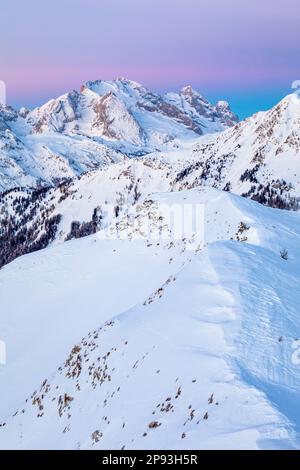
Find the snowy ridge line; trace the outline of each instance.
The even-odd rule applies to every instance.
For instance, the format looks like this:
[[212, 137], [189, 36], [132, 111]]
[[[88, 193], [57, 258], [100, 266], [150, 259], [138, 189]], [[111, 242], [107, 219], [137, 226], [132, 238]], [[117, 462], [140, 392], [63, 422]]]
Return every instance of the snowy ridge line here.
[[[300, 378], [300, 366], [293, 362], [292, 338], [296, 338], [300, 327], [298, 309], [300, 299], [299, 282], [300, 276], [298, 254], [300, 222], [298, 213], [275, 210], [225, 192], [207, 188], [151, 195], [158, 205], [169, 199], [183, 205], [187, 200], [205, 204], [205, 238], [202, 249], [191, 251], [186, 240], [170, 243], [139, 240], [99, 240], [97, 234], [55, 246], [18, 259], [1, 269], [0, 292], [4, 314], [0, 321], [11, 360], [1, 370], [3, 389], [0, 410], [1, 419], [0, 440], [2, 448], [133, 449], [143, 448], [210, 449], [299, 449], [299, 418], [296, 407]], [[284, 247], [289, 255], [284, 259], [281, 254]], [[19, 296], [10, 295], [16, 288]], [[90, 332], [81, 340], [83, 331]]]

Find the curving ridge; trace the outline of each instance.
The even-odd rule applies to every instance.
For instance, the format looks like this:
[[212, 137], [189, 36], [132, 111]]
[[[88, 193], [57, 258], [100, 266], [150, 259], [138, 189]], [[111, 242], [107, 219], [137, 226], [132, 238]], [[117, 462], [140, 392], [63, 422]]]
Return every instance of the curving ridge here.
[[[141, 239], [104, 241], [95, 235], [23, 257], [2, 269], [0, 288], [3, 313], [0, 319], [0, 327], [10, 345], [11, 366], [1, 369], [2, 385], [0, 409], [0, 447], [26, 449], [138, 449], [194, 448], [201, 449], [299, 449], [299, 415], [298, 411], [300, 376], [299, 367], [293, 359], [293, 343], [299, 330], [299, 221], [297, 214], [270, 209], [230, 194], [208, 189], [152, 195], [152, 203], [145, 206], [142, 217], [151, 219], [153, 224], [168, 223], [160, 218], [160, 208], [167, 202], [179, 204], [200, 203], [205, 205], [206, 222], [204, 249], [192, 248], [184, 237], [171, 245], [167, 240], [157, 243]], [[240, 221], [249, 224], [243, 242], [239, 236]], [[283, 245], [289, 250], [289, 262], [282, 259], [279, 252]]]

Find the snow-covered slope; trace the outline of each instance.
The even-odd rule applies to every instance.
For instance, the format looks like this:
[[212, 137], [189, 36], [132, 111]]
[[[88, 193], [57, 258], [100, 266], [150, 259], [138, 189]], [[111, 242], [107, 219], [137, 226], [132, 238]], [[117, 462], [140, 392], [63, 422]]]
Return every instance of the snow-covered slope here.
[[163, 157], [168, 161], [176, 161], [183, 166], [177, 176], [178, 188], [184, 188], [196, 186], [203, 184], [231, 191], [254, 199], [265, 204], [277, 207], [297, 209], [300, 195], [300, 99], [295, 93], [284, 98], [278, 105], [266, 112], [261, 112], [246, 120], [237, 124], [232, 128], [222, 133], [201, 138], [196, 145], [191, 145], [189, 149], [185, 149], [177, 152], [171, 152]]
[[163, 164], [158, 160], [147, 160], [140, 158], [109, 166], [96, 171], [84, 174], [80, 178], [71, 180], [55, 188], [31, 190], [13, 190], [3, 194], [0, 198], [1, 211], [0, 216], [0, 267], [20, 255], [45, 247], [50, 243], [57, 243], [72, 238], [76, 238], [96, 232], [102, 227], [107, 227], [111, 222], [116, 220], [116, 214], [122, 215], [127, 212], [129, 208], [143, 202], [149, 193], [156, 191], [170, 191], [172, 182], [172, 166]]
[[0, 106], [0, 191], [21, 186], [33, 186], [43, 183], [53, 184], [59, 181], [125, 158], [129, 156], [140, 156], [155, 150], [180, 147], [184, 142], [193, 140], [205, 133], [223, 130], [236, 123], [238, 119], [230, 110], [228, 106], [212, 105], [189, 87], [177, 95], [180, 102], [153, 93], [138, 83], [121, 78], [113, 81], [103, 81], [87, 82], [79, 91], [73, 91], [52, 100], [40, 107], [30, 111], [23, 108], [18, 112], [8, 107]]
[[[197, 245], [184, 237], [155, 240], [139, 237], [104, 240], [99, 234], [62, 244], [22, 257], [0, 270], [1, 317], [0, 322], [1, 339], [7, 344], [7, 365], [0, 368], [1, 391], [0, 412], [0, 448], [93, 448], [97, 449], [164, 448], [299, 448], [299, 399], [300, 369], [293, 357], [295, 340], [299, 332], [300, 271], [299, 248], [300, 214], [272, 209], [232, 194], [207, 188], [151, 195], [149, 203], [143, 205], [141, 225], [146, 221], [168, 233], [173, 228], [164, 217], [165, 205], [204, 205], [203, 231], [197, 231]], [[279, 253], [288, 252], [284, 259]]]
[[55, 184], [60, 181], [73, 177], [86, 171], [92, 170], [111, 163], [124, 160], [126, 156], [120, 151], [109, 147], [103, 142], [94, 140], [88, 136], [76, 135], [63, 135], [58, 132], [49, 133], [42, 136], [38, 134], [32, 134], [33, 129], [20, 114], [9, 108], [1, 108], [0, 113], [0, 192], [11, 188], [22, 187], [35, 187], [44, 184]]

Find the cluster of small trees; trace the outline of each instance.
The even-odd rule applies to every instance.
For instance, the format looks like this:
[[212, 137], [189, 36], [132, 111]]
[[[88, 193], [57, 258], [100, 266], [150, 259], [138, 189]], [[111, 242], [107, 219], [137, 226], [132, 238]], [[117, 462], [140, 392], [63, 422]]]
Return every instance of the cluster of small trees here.
[[51, 215], [55, 207], [52, 205], [46, 209], [42, 202], [48, 190], [45, 188], [39, 188], [35, 190], [22, 191], [20, 196], [14, 197], [13, 191], [9, 191], [1, 195], [0, 251], [0, 268], [4, 265], [10, 262], [19, 256], [44, 248], [55, 238], [56, 231], [61, 219], [61, 214]]
[[204, 161], [198, 161], [188, 166], [181, 171], [177, 174], [175, 179], [175, 183], [181, 182], [194, 172], [200, 169], [202, 169], [201, 175], [198, 177], [201, 185], [201, 180], [205, 181], [209, 179], [213, 179], [215, 183], [221, 182], [223, 174], [223, 170], [226, 168], [226, 164], [234, 160], [235, 154], [231, 152], [222, 155], [217, 158], [212, 157]]
[[290, 188], [285, 181], [273, 181], [265, 185], [253, 185], [247, 193], [243, 193], [242, 196], [245, 197], [250, 198], [262, 204], [275, 208], [295, 211], [299, 210], [299, 202], [298, 198], [292, 197], [289, 193]]
[[101, 226], [103, 217], [101, 207], [99, 206], [94, 209], [93, 213], [92, 220], [88, 222], [84, 222], [72, 221], [70, 233], [66, 236], [66, 241], [73, 239], [81, 238], [95, 233], [101, 229]]
[[181, 171], [176, 175], [175, 182], [176, 183], [183, 181], [188, 175], [197, 170], [201, 167], [203, 167], [203, 162], [199, 161], [195, 163], [190, 165]]
[[256, 174], [260, 167], [260, 164], [257, 164], [254, 168], [250, 169], [246, 169], [246, 171], [241, 175], [240, 179], [242, 182], [247, 181], [251, 182], [252, 183], [258, 183], [258, 181], [256, 177]]
[[93, 220], [89, 222], [83, 222], [81, 223], [77, 221], [73, 221], [71, 225], [71, 229], [69, 233], [66, 238], [66, 241], [73, 239], [81, 238], [92, 234], [96, 233], [97, 229], [97, 227]]

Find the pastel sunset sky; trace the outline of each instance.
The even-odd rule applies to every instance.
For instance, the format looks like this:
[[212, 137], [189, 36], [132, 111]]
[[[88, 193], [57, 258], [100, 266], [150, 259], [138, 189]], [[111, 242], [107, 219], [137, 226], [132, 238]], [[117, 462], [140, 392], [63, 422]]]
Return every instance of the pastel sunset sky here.
[[33, 107], [74, 88], [78, 90], [83, 81], [97, 79], [111, 79], [121, 76], [138, 81], [156, 91], [177, 90], [188, 83], [212, 101], [223, 98], [230, 102], [234, 110], [242, 117], [273, 105], [290, 91], [292, 81], [300, 78], [300, 46], [299, 35], [300, 15], [299, 0], [70, 0], [0, 0], [1, 11], [0, 48], [0, 79], [6, 81], [9, 105]]

